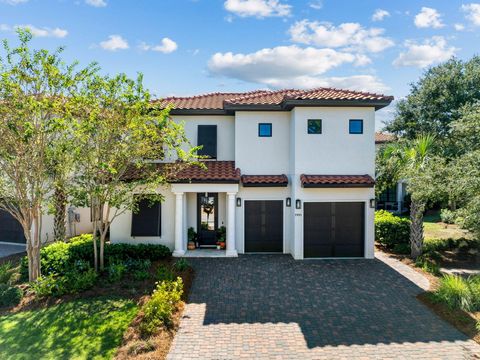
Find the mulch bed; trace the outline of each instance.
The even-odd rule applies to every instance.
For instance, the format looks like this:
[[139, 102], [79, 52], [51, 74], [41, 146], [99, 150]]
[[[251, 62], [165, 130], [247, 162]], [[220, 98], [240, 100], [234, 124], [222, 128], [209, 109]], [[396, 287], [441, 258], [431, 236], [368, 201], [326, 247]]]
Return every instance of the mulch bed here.
[[[101, 278], [93, 288], [78, 294], [70, 294], [59, 297], [38, 298], [28, 289], [28, 285], [19, 285], [26, 291], [21, 303], [14, 308], [0, 309], [0, 316], [23, 311], [41, 309], [78, 299], [92, 298], [102, 296], [116, 296], [134, 300], [140, 308], [150, 297], [156, 282], [156, 270], [160, 265], [172, 266], [176, 259], [168, 258], [153, 263], [149, 271], [152, 275], [150, 279], [139, 281], [127, 275], [120, 282], [110, 283]], [[194, 271], [190, 268], [182, 272], [174, 271], [175, 275], [180, 276], [184, 284], [184, 291], [181, 302], [173, 315], [171, 327], [162, 328], [153, 336], [149, 338], [143, 338], [140, 333], [139, 326], [143, 316], [141, 310], [132, 322], [124, 335], [121, 345], [118, 350], [115, 359], [164, 359], [167, 355], [179, 325], [192, 283], [194, 275]], [[20, 258], [11, 259], [12, 263], [17, 260]]]

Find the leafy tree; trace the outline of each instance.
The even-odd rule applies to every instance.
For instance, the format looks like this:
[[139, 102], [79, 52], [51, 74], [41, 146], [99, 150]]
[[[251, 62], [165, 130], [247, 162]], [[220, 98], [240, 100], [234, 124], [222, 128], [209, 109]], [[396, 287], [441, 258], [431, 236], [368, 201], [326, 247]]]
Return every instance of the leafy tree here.
[[436, 134], [437, 142], [443, 145], [437, 149], [449, 156], [454, 156], [457, 150], [457, 143], [450, 138], [452, 123], [462, 117], [462, 108], [468, 104], [473, 104], [480, 100], [480, 56], [476, 56], [468, 61], [462, 61], [454, 58], [440, 65], [431, 68], [415, 83], [411, 84], [411, 90], [408, 96], [398, 102], [394, 119], [386, 124], [386, 130], [411, 140], [416, 138], [418, 134], [425, 133]]
[[387, 145], [381, 152], [382, 162], [383, 166], [379, 174], [389, 174], [389, 176], [382, 178], [388, 181], [395, 182], [401, 179], [406, 180], [407, 186], [407, 190], [411, 196], [410, 217], [411, 222], [410, 233], [411, 254], [412, 258], [416, 258], [422, 254], [423, 248], [423, 215], [428, 201], [437, 196], [437, 181], [432, 170], [432, 166], [435, 162], [433, 157], [434, 151], [435, 138], [430, 135], [422, 135], [411, 141], [403, 141]]
[[[181, 167], [195, 162], [197, 148], [190, 148], [182, 124], [175, 124], [168, 115], [169, 110], [156, 109], [152, 104], [149, 92], [143, 87], [141, 74], [135, 81], [122, 74], [114, 77], [92, 76], [75, 99], [78, 118], [75, 133], [75, 155], [73, 187], [71, 193], [76, 204], [91, 207], [94, 224], [94, 234], [99, 234], [100, 239], [99, 254], [97, 254], [96, 236], [94, 236], [94, 246], [95, 266], [99, 265], [101, 271], [104, 267], [104, 245], [111, 223], [119, 216], [128, 210], [135, 212], [138, 208], [138, 201], [145, 198], [152, 200], [162, 200], [157, 188], [167, 182], [169, 176]], [[180, 160], [174, 165], [158, 164], [172, 159]]]
[[78, 83], [94, 70], [94, 64], [77, 72], [75, 63], [68, 65], [64, 64], [61, 59], [62, 47], [52, 53], [45, 50], [33, 50], [29, 48], [32, 37], [31, 33], [25, 30], [18, 30], [20, 45], [11, 49], [7, 41], [2, 42], [4, 53], [0, 61], [0, 208], [6, 210], [21, 224], [26, 239], [29, 268], [29, 280], [34, 280], [41, 274], [39, 254], [41, 244], [42, 216], [45, 212], [45, 204], [54, 189], [51, 164], [56, 162], [58, 170], [64, 166], [61, 159], [55, 159], [56, 148], [71, 120], [71, 110], [70, 97], [74, 93]]

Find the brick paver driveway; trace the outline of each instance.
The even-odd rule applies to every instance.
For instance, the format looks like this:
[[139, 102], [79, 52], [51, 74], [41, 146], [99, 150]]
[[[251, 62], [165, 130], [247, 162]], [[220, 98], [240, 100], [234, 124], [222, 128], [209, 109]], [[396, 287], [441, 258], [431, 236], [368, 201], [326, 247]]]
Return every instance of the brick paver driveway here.
[[189, 259], [195, 269], [196, 273], [189, 300], [178, 332], [169, 355], [169, 359], [311, 359], [365, 358], [480, 359], [480, 346], [440, 319], [414, 298], [421, 290], [408, 280], [383, 263], [377, 260], [323, 260], [295, 261], [289, 256], [250, 255], [237, 258]]

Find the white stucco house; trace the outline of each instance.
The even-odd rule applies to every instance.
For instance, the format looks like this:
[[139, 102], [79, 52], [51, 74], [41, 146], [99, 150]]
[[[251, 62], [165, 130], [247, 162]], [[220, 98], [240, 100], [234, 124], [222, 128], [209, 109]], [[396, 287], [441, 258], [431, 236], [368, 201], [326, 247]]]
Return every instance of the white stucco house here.
[[311, 90], [256, 91], [244, 93], [213, 93], [188, 97], [172, 97], [161, 100], [164, 106], [173, 105], [171, 115], [174, 121], [184, 123], [186, 134], [193, 145], [204, 145], [199, 154], [210, 156], [205, 162], [207, 170], [195, 167], [184, 170], [168, 185], [158, 189], [164, 196], [164, 201], [152, 207], [141, 205], [137, 214], [126, 212], [111, 225], [110, 240], [115, 242], [164, 244], [171, 248], [175, 256], [185, 256], [200, 249], [187, 250], [187, 229], [191, 227], [197, 231], [200, 248], [216, 246], [216, 228], [226, 226], [226, 256], [248, 253], [289, 253], [296, 259], [332, 257], [357, 257], [374, 258], [374, 241], [375, 111], [389, 105], [393, 97], [338, 89], [321, 88]]

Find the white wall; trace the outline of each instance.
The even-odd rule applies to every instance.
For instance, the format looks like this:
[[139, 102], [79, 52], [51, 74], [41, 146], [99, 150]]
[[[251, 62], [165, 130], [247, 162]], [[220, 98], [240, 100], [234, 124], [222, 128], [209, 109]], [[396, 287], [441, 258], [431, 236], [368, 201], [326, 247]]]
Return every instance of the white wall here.
[[[289, 156], [290, 138], [289, 133], [290, 113], [277, 111], [259, 111], [253, 112], [237, 111], [235, 119], [235, 156], [236, 166], [241, 169], [242, 174], [287, 174], [289, 170]], [[258, 127], [259, 123], [272, 123], [272, 137], [258, 137]]]
[[[375, 115], [374, 108], [358, 107], [297, 107], [292, 114], [294, 130], [294, 150], [293, 155], [295, 174], [328, 174], [355, 175], [368, 174], [374, 178], [375, 164], [375, 143], [374, 139], [375, 123]], [[307, 134], [307, 119], [322, 119], [322, 134]], [[363, 119], [363, 134], [349, 134], [349, 119]]]
[[184, 122], [185, 134], [190, 141], [192, 146], [197, 146], [198, 125], [217, 125], [217, 160], [235, 160], [235, 141], [234, 130], [235, 116], [216, 115], [204, 115], [200, 116], [182, 115], [175, 115], [171, 117], [176, 123]]
[[166, 245], [172, 250], [174, 249], [174, 235], [175, 213], [175, 195], [170, 190], [170, 186], [163, 187], [160, 187], [156, 190], [164, 196], [164, 200], [161, 205], [161, 237], [131, 237], [132, 211], [126, 211], [112, 222], [110, 230], [110, 239], [112, 243], [129, 243], [133, 244], [144, 243], [154, 243]]

